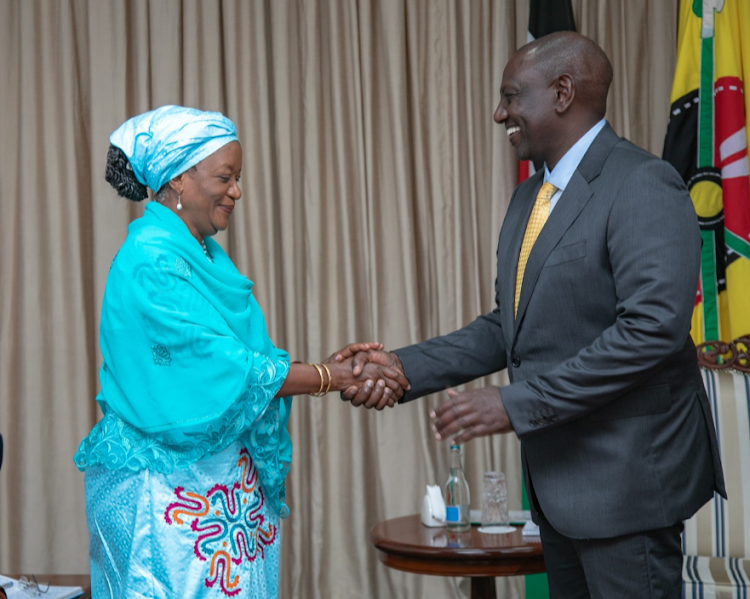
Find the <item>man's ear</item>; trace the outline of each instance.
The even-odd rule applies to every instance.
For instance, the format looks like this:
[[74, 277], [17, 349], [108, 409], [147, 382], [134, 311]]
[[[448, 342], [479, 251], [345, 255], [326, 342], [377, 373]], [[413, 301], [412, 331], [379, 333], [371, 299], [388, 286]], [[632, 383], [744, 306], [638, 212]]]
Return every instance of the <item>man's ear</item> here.
[[575, 82], [569, 74], [565, 73], [557, 77], [553, 85], [555, 94], [555, 109], [558, 114], [564, 113], [571, 105], [575, 96], [576, 90]]

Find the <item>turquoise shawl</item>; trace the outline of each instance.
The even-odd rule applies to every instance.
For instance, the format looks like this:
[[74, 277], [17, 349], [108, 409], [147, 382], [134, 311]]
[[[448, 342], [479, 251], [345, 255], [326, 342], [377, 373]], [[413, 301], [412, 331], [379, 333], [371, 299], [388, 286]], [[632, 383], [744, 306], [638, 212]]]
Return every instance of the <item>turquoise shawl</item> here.
[[264, 317], [252, 293], [253, 283], [241, 275], [220, 246], [210, 238], [205, 240], [212, 262], [177, 214], [155, 202], [149, 202], [143, 217], [130, 224], [128, 237], [112, 263], [106, 286], [101, 317], [100, 336], [103, 364], [100, 372], [101, 392], [96, 398], [105, 416], [82, 442], [74, 460], [81, 470], [98, 463], [110, 468], [148, 469], [168, 473], [221, 451], [238, 439], [248, 449], [258, 471], [267, 500], [284, 517], [287, 512], [284, 502], [284, 481], [291, 459], [291, 441], [286, 428], [292, 398], [274, 399], [289, 372], [289, 356], [274, 346], [268, 336]]

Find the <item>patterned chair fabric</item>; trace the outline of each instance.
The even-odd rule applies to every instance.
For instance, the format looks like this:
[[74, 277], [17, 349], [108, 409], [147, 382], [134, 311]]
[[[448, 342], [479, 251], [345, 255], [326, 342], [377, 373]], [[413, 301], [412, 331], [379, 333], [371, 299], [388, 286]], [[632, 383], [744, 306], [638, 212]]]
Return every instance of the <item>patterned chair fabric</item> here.
[[685, 556], [683, 566], [683, 599], [746, 599], [750, 597], [750, 559], [709, 557], [699, 556]]
[[691, 599], [750, 599], [750, 375], [739, 372], [704, 369], [703, 373], [704, 381], [713, 413], [726, 481], [728, 501], [717, 495], [686, 522], [683, 537], [683, 550], [685, 557], [683, 568], [683, 597]]

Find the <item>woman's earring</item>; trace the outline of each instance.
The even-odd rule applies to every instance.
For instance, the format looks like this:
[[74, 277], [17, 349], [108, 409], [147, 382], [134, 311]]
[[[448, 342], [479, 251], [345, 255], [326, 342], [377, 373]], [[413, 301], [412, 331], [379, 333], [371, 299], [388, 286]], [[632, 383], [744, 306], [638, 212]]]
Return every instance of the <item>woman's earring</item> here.
[[180, 211], [182, 210], [181, 197], [181, 195], [178, 191], [178, 199], [176, 207], [177, 210]]

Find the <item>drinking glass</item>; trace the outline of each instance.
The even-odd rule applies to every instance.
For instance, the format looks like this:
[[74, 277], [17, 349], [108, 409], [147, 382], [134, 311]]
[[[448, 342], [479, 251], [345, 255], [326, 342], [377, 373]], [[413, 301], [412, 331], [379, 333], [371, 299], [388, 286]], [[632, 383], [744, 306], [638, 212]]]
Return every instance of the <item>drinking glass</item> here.
[[484, 473], [483, 480], [482, 508], [481, 521], [482, 527], [497, 526], [507, 526], [510, 520], [508, 509], [506, 479], [504, 473], [492, 471]]

